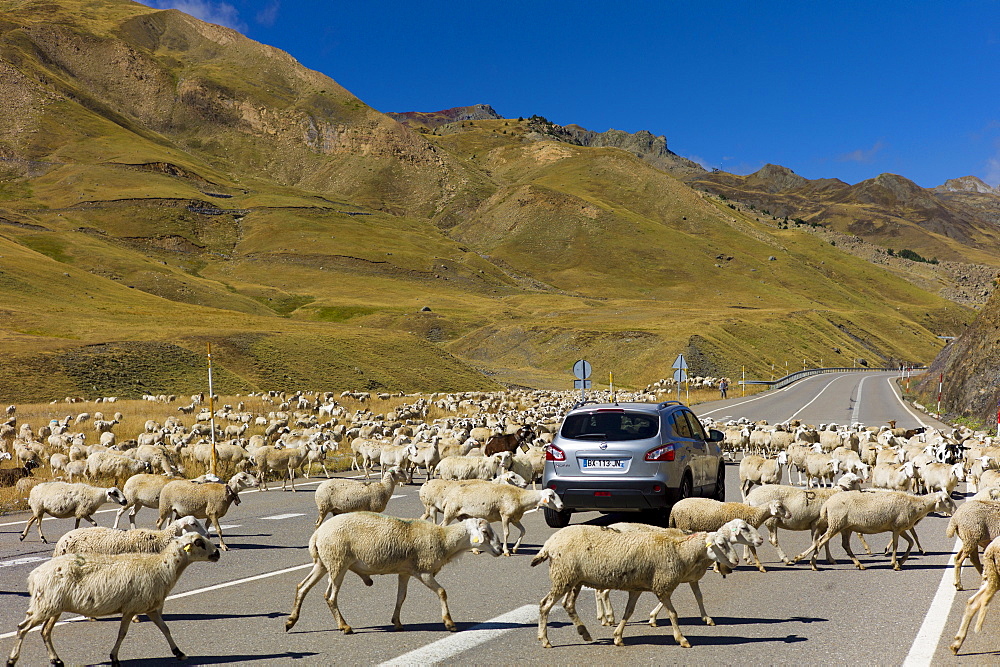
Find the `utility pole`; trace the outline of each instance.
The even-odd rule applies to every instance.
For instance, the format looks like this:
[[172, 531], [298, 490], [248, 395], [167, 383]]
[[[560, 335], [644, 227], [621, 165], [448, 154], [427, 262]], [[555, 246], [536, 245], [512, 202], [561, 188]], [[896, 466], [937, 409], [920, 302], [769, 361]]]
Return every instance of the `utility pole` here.
[[211, 432], [211, 451], [210, 472], [213, 476], [217, 476], [217, 458], [215, 429], [214, 412], [214, 397], [212, 377], [212, 368], [211, 343], [207, 342], [208, 373], [209, 399], [209, 408], [211, 416], [210, 424]]

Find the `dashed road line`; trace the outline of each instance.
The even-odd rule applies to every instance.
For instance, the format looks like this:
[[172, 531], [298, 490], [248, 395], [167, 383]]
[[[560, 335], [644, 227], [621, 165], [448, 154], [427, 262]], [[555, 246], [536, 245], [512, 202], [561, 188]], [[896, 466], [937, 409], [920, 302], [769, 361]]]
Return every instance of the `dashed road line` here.
[[539, 609], [537, 604], [526, 605], [461, 632], [451, 635], [409, 652], [389, 661], [381, 663], [380, 667], [421, 665], [434, 664], [446, 661], [461, 653], [499, 637], [513, 630], [522, 629], [523, 624], [537, 622]]
[[0, 568], [7, 567], [11, 567], [31, 563], [48, 560], [49, 556], [30, 556], [4, 561], [0, 561]]
[[[295, 566], [275, 571], [198, 589], [168, 596], [164, 600], [172, 600], [221, 589], [241, 584], [268, 578], [313, 567], [313, 563], [309, 563], [301, 565]], [[77, 616], [56, 623], [57, 626], [75, 622], [85, 620], [85, 616]], [[15, 637], [17, 633], [16, 631], [0, 634], [0, 640]], [[35, 632], [41, 630], [41, 625], [30, 631]]]
[[304, 516], [306, 515], [303, 513], [288, 513], [284, 514], [274, 515], [272, 516], [260, 517], [260, 520], [280, 520], [297, 517]]
[[819, 391], [813, 399], [807, 403], [781, 423], [785, 423], [789, 422], [802, 412], [810, 405], [820, 398], [820, 397], [834, 382], [847, 376], [845, 375], [840, 375], [829, 382], [823, 389]]

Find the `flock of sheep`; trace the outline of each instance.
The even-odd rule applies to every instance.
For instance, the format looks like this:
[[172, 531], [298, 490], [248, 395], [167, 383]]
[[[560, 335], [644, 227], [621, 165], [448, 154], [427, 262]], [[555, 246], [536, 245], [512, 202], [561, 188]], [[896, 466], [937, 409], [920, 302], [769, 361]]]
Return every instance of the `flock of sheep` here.
[[[42, 542], [41, 517], [75, 518], [75, 529], [58, 540], [53, 558], [28, 575], [31, 602], [7, 665], [16, 663], [25, 633], [39, 625], [52, 664], [61, 664], [50, 639], [57, 618], [65, 611], [91, 616], [123, 615], [111, 658], [113, 665], [132, 618], [146, 613], [165, 636], [174, 655], [183, 658], [161, 616], [164, 599], [190, 562], [219, 560], [219, 552], [198, 519], [211, 523], [225, 551], [220, 522], [245, 488], [266, 489], [271, 475], [293, 484], [296, 476], [319, 467], [328, 477], [315, 490], [317, 517], [309, 548], [314, 567], [297, 586], [286, 630], [296, 625], [305, 595], [326, 576], [325, 598], [341, 631], [352, 633], [338, 606], [338, 594], [348, 570], [370, 585], [374, 574], [397, 574], [399, 581], [393, 624], [401, 630], [400, 611], [411, 576], [439, 595], [444, 626], [454, 632], [445, 592], [435, 577], [445, 565], [469, 550], [497, 556], [516, 553], [525, 534], [523, 514], [539, 508], [563, 509], [559, 497], [550, 489], [536, 489], [545, 460], [545, 447], [577, 396], [574, 392], [524, 392], [441, 394], [414, 398], [380, 414], [365, 405], [380, 399], [366, 394], [266, 394], [254, 397], [273, 409], [254, 412], [243, 403], [223, 406], [213, 415], [198, 407], [200, 396], [161, 423], [150, 419], [133, 438], [115, 431], [122, 418], [85, 413], [34, 427], [18, 420], [13, 405], [0, 429], [0, 458], [16, 458], [17, 467], [0, 468], [0, 484], [27, 492], [31, 514], [21, 540], [35, 522]], [[689, 647], [670, 599], [678, 584], [690, 584], [705, 623], [713, 625], [697, 583], [711, 566], [727, 574], [738, 566], [737, 543], [763, 572], [756, 550], [764, 542], [756, 529], [764, 525], [781, 560], [790, 564], [810, 557], [813, 570], [818, 555], [838, 535], [857, 568], [865, 569], [851, 551], [850, 536], [856, 532], [870, 555], [864, 535], [889, 532], [893, 568], [901, 569], [917, 541], [916, 524], [932, 511], [952, 514], [947, 533], [963, 539], [955, 569], [955, 586], [961, 591], [960, 566], [970, 558], [985, 582], [969, 603], [952, 651], [958, 652], [976, 610], [980, 627], [989, 601], [1000, 585], [1000, 544], [991, 543], [1000, 533], [1000, 449], [980, 433], [798, 424], [769, 425], [745, 422], [705, 424], [725, 431], [727, 455], [740, 458], [741, 503], [689, 497], [675, 504], [667, 528], [630, 523], [567, 526], [549, 537], [530, 564], [549, 562], [551, 587], [540, 606], [538, 639], [548, 648], [547, 617], [552, 606], [561, 601], [583, 639], [591, 639], [574, 606], [583, 585], [594, 587], [600, 623], [614, 625], [608, 590], [629, 590], [627, 606], [613, 636], [618, 646], [641, 591], [652, 591], [660, 601], [649, 622], [665, 607], [678, 645]], [[419, 493], [424, 512], [419, 520], [382, 515], [398, 484], [413, 482], [416, 474], [425, 477]], [[811, 547], [790, 560], [778, 544], [778, 530], [811, 531]], [[108, 501], [120, 505], [112, 528], [78, 528]], [[328, 463], [347, 458], [366, 480], [330, 478]], [[142, 506], [157, 510], [156, 530], [135, 529], [135, 518]], [[976, 496], [957, 507], [951, 495], [960, 480], [977, 486]], [[213, 416], [218, 470], [226, 482], [209, 474], [184, 478], [211, 465]], [[72, 481], [75, 477], [116, 483], [105, 487]], [[37, 469], [66, 480], [38, 482]], [[909, 545], [900, 560], [895, 556], [900, 535]], [[131, 530], [116, 530], [127, 512]], [[511, 525], [520, 533], [509, 547]], [[345, 399], [362, 403], [348, 411]]]

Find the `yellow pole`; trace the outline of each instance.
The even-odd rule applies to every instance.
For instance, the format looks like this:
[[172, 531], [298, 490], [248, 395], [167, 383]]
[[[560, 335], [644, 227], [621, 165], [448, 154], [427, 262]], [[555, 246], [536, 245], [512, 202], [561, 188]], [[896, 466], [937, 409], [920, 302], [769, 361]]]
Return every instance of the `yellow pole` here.
[[742, 368], [742, 377], [743, 381], [741, 384], [742, 392], [742, 396], [746, 397], [745, 396], [745, 386], [746, 388], [745, 379], [745, 365], [743, 365]]
[[613, 373], [609, 371], [609, 385], [611, 396], [611, 401], [616, 403], [615, 398], [613, 380]]
[[215, 476], [217, 469], [217, 457], [215, 431], [214, 412], [214, 396], [212, 378], [212, 370], [211, 343], [207, 341], [208, 376], [209, 394], [209, 406], [211, 417], [210, 423], [211, 433], [211, 441], [212, 447], [211, 452], [210, 473]]

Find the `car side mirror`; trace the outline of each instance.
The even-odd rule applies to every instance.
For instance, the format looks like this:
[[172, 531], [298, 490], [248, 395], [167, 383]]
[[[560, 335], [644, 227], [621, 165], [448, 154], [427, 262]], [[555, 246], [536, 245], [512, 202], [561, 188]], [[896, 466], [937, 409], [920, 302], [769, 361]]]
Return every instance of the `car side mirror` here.
[[721, 431], [713, 429], [710, 429], [709, 432], [708, 442], [717, 443], [723, 442], [725, 439], [725, 433]]

